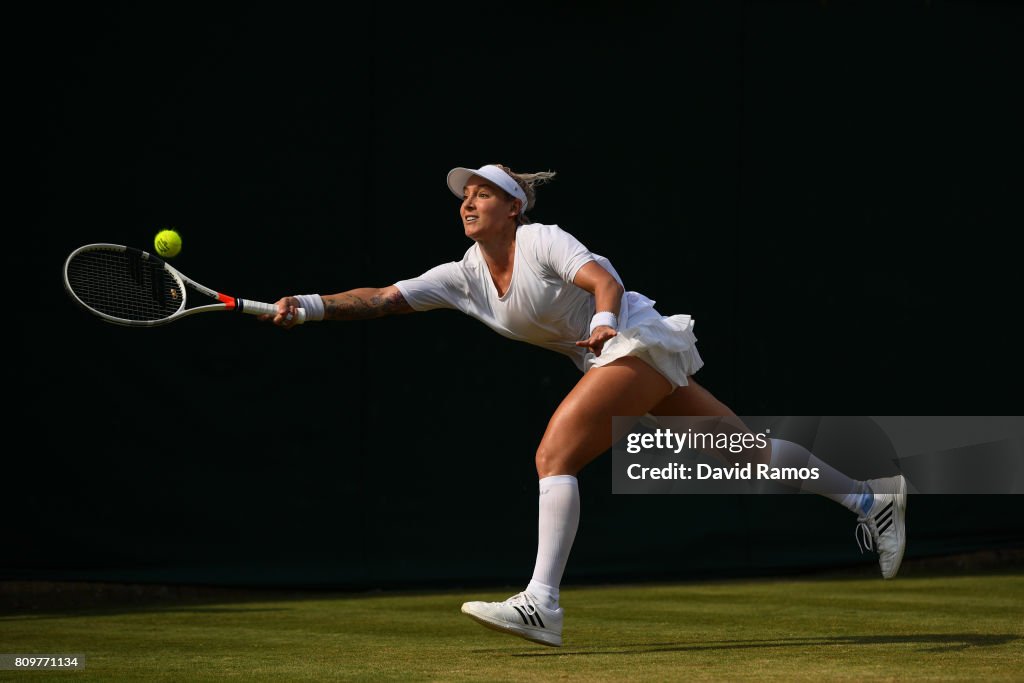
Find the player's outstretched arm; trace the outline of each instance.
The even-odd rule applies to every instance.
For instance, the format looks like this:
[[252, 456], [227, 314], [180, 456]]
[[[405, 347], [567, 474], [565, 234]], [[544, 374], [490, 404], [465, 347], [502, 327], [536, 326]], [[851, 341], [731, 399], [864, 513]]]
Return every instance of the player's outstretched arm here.
[[290, 296], [281, 298], [275, 304], [277, 311], [276, 315], [261, 315], [260, 320], [271, 321], [278, 326], [288, 328], [297, 324], [296, 312], [299, 307], [309, 309], [310, 305], [322, 303], [322, 318], [318, 316], [312, 319], [335, 320], [363, 320], [382, 317], [389, 315], [409, 313], [414, 311], [396, 286], [393, 285], [381, 288], [358, 288], [335, 294], [320, 296], [321, 302], [314, 302], [311, 297], [316, 295]]
[[359, 288], [336, 294], [323, 296], [325, 320], [361, 320], [381, 317], [389, 315], [409, 313], [414, 311], [397, 287], [392, 285], [381, 288]]

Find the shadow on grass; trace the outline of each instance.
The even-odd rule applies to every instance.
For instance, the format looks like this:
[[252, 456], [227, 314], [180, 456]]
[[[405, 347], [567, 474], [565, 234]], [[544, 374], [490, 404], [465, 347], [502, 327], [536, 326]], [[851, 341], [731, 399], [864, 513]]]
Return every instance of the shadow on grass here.
[[149, 606], [124, 607], [119, 609], [83, 609], [72, 611], [27, 612], [12, 614], [0, 613], [0, 624], [18, 621], [35, 621], [51, 619], [80, 618], [84, 617], [107, 616], [118, 614], [142, 613], [183, 614], [212, 614], [286, 612], [289, 608], [266, 608], [210, 606], [197, 605], [189, 606], [162, 606], [153, 605]]
[[814, 646], [833, 646], [894, 645], [917, 644], [929, 646], [919, 650], [926, 652], [951, 652], [965, 650], [976, 647], [990, 647], [1004, 645], [1021, 640], [1020, 636], [1013, 634], [910, 634], [900, 635], [831, 636], [761, 639], [757, 640], [749, 639], [700, 642], [649, 643], [630, 646], [558, 649], [540, 652], [513, 652], [494, 650], [478, 650], [477, 653], [495, 655], [504, 654], [514, 657], [548, 657], [596, 655], [630, 655], [669, 652], [682, 652], [784, 648], [804, 648]]
[[[485, 579], [474, 581], [425, 582], [421, 585], [380, 587], [372, 586], [249, 587], [190, 584], [145, 584], [80, 581], [0, 579], [0, 621], [23, 618], [91, 616], [157, 611], [216, 608], [222, 611], [250, 611], [244, 605], [254, 603], [412, 596], [447, 595], [470, 597], [481, 593], [510, 594], [520, 591], [521, 585]], [[617, 576], [614, 580], [598, 577], [577, 580], [571, 588], [687, 586], [736, 583], [791, 581], [809, 582], [878, 579], [877, 563], [853, 568], [799, 572], [766, 572], [761, 575], [721, 577]], [[910, 578], [981, 576], [1024, 576], [1024, 548], [1014, 548], [904, 561], [900, 576]]]
[[287, 607], [261, 607], [252, 603], [306, 600], [324, 596], [297, 591], [228, 589], [218, 587], [114, 584], [76, 582], [0, 582], [0, 623], [21, 620], [33, 620], [53, 618], [82, 617], [151, 612], [229, 613], [287, 611]]

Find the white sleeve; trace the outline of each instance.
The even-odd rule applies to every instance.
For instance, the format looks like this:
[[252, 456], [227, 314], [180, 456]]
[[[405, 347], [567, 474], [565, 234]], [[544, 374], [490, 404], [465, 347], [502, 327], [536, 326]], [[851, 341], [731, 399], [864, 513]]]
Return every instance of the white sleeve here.
[[580, 268], [588, 262], [595, 260], [594, 256], [576, 237], [556, 226], [546, 226], [543, 232], [546, 247], [540, 251], [547, 253], [548, 264], [564, 281], [571, 284]]
[[459, 303], [465, 300], [465, 280], [458, 262], [450, 262], [434, 267], [418, 277], [399, 281], [395, 284], [409, 305], [416, 311], [425, 311], [440, 308], [460, 309]]

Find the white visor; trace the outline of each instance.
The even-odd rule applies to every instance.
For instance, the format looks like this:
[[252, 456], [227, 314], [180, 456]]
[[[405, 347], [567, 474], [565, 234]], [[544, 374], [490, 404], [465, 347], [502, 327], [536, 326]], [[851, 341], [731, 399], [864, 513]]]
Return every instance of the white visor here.
[[479, 176], [490, 181], [521, 202], [520, 215], [526, 211], [527, 199], [524, 191], [514, 179], [499, 167], [492, 165], [485, 165], [476, 170], [462, 167], [453, 168], [448, 174], [447, 179], [448, 188], [459, 198], [463, 198], [465, 186], [472, 176]]

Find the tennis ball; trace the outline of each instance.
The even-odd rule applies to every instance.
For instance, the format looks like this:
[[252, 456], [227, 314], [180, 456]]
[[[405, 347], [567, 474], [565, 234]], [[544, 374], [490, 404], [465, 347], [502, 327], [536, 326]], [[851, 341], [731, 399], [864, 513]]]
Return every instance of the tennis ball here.
[[181, 251], [182, 241], [180, 236], [175, 230], [169, 229], [164, 229], [157, 233], [154, 240], [154, 245], [157, 253], [161, 256], [167, 258], [176, 256]]

